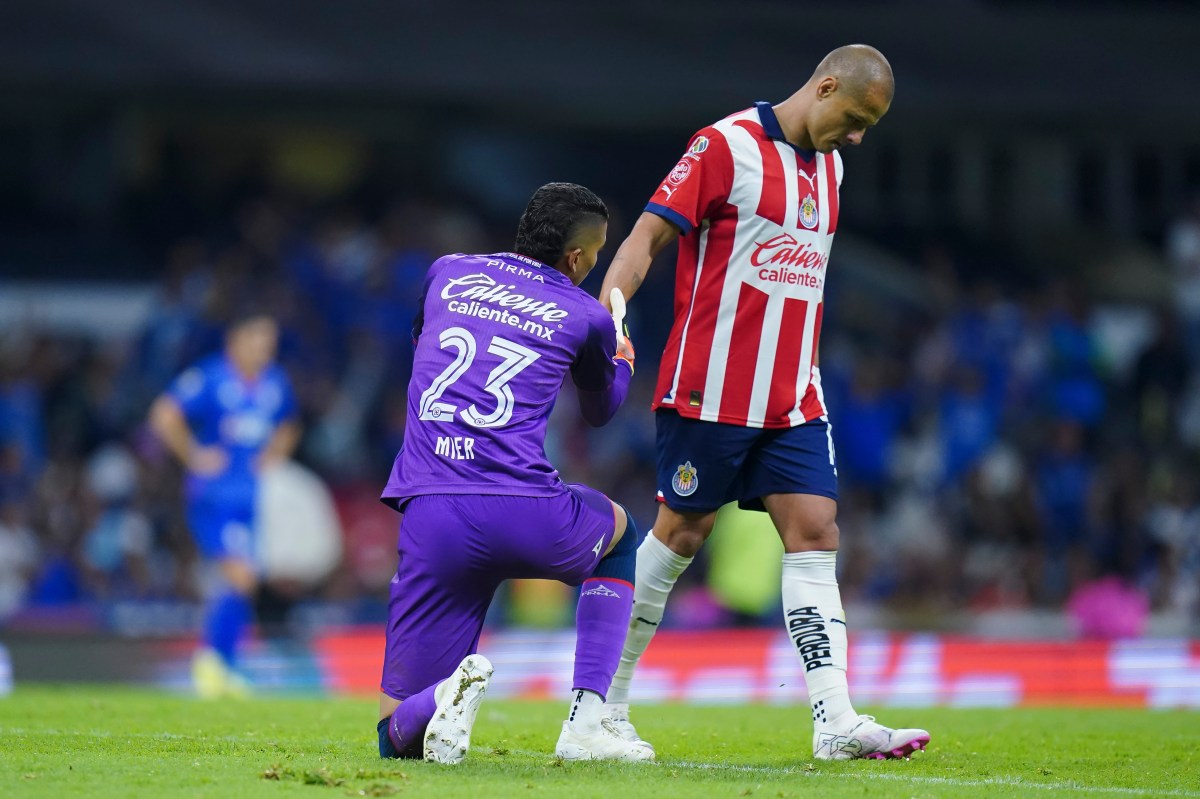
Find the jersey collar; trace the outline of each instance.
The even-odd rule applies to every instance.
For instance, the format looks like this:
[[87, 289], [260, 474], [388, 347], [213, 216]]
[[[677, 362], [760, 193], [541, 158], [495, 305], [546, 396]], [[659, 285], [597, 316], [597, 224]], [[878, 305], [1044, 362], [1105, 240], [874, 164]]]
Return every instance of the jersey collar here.
[[782, 142], [793, 148], [804, 160], [811, 161], [815, 156], [816, 150], [802, 148], [793, 144], [786, 139], [771, 103], [764, 101], [759, 101], [755, 103], [762, 127], [769, 138]]
[[512, 252], [497, 253], [498, 256], [520, 262], [538, 269], [547, 275], [549, 279], [556, 280], [563, 283], [574, 285], [569, 277], [552, 266], [533, 258]]

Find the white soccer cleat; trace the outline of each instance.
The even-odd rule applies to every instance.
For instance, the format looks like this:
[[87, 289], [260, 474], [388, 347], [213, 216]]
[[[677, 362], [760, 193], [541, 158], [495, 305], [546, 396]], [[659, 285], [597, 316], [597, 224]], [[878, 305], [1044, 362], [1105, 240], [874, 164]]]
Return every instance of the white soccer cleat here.
[[471, 733], [479, 707], [488, 687], [494, 668], [485, 656], [473, 653], [464, 659], [439, 692], [444, 694], [439, 700], [433, 717], [426, 728], [424, 739], [424, 760], [451, 765], [461, 763], [469, 749]]
[[629, 705], [625, 703], [614, 703], [604, 705], [604, 718], [608, 720], [618, 736], [629, 742], [637, 744], [649, 750], [651, 754], [655, 754], [655, 749], [651, 744], [640, 737], [629, 719]]
[[556, 756], [566, 761], [603, 760], [614, 760], [630, 762], [650, 761], [654, 759], [655, 754], [653, 749], [640, 743], [626, 740], [619, 734], [610, 719], [602, 718], [599, 726], [595, 731], [581, 732], [571, 721], [564, 721], [555, 751]]
[[814, 757], [819, 760], [878, 759], [907, 758], [917, 751], [925, 749], [931, 739], [928, 731], [917, 729], [891, 729], [878, 724], [872, 715], [846, 715], [814, 732], [813, 745]]

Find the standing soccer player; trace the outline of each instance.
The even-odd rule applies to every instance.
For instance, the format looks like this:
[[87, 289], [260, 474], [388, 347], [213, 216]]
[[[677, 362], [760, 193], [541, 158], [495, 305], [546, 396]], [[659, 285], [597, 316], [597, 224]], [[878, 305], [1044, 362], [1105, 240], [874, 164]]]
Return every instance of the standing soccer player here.
[[575, 383], [583, 416], [593, 426], [606, 424], [625, 398], [633, 368], [633, 350], [603, 306], [577, 286], [594, 266], [606, 236], [608, 211], [596, 194], [575, 184], [551, 183], [536, 191], [519, 221], [514, 253], [448, 256], [438, 259], [428, 270], [414, 328], [416, 347], [404, 440], [382, 498], [401, 513], [398, 571], [392, 581], [380, 702], [379, 743], [381, 757], [419, 757], [447, 764], [465, 758], [475, 717], [492, 672], [491, 664], [476, 652], [486, 611], [500, 582], [513, 578], [556, 579], [583, 587], [577, 609], [577, 643], [571, 704], [555, 752], [561, 759], [649, 760], [653, 750], [620, 737], [603, 716], [603, 702], [619, 659], [631, 608], [638, 533], [625, 509], [587, 486], [565, 484], [544, 456], [547, 420], [568, 372]]
[[641, 283], [653, 259], [669, 242], [679, 236], [674, 325], [664, 353], [655, 396], [660, 507], [653, 530], [637, 551], [635, 605], [623, 655], [609, 695], [609, 717], [628, 740], [639, 740], [627, 714], [632, 672], [661, 620], [670, 590], [712, 531], [716, 509], [729, 502], [768, 513], [784, 543], [782, 593], [785, 624], [804, 667], [814, 723], [813, 752], [818, 759], [903, 757], [928, 744], [929, 734], [917, 729], [891, 730], [854, 711], [847, 691], [847, 630], [834, 568], [840, 533], [836, 524], [837, 481], [832, 437], [818, 369], [818, 344], [827, 263], [838, 218], [842, 146], [859, 143], [890, 107], [894, 86], [890, 65], [875, 48], [852, 44], [827, 54], [804, 87], [778, 105], [761, 102], [699, 131], [655, 194], [617, 253], [605, 279], [602, 297], [615, 287], [630, 297]]
[[260, 580], [256, 559], [255, 508], [260, 472], [270, 464], [288, 459], [297, 444], [300, 432], [292, 389], [284, 371], [274, 363], [278, 341], [278, 324], [268, 315], [253, 313], [237, 318], [227, 330], [225, 353], [207, 358], [181, 373], [167, 391], [156, 400], [150, 411], [150, 426], [187, 470], [185, 490], [188, 524], [202, 556], [216, 567], [218, 588], [207, 598], [202, 647], [193, 660], [193, 680], [198, 694], [204, 698], [244, 694], [246, 685], [235, 670], [238, 645], [252, 616], [252, 602]]

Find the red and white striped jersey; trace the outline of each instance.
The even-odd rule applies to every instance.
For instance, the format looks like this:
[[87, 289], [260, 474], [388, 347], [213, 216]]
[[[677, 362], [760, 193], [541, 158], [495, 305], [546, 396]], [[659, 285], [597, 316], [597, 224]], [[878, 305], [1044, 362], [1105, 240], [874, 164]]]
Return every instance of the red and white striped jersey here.
[[816, 358], [823, 308], [823, 293], [827, 265], [838, 218], [838, 193], [842, 175], [841, 156], [799, 149], [787, 142], [770, 103], [759, 103], [699, 131], [645, 209], [680, 226], [673, 325], [661, 365], [654, 408], [672, 408], [685, 417], [751, 427], [786, 428], [827, 415]]

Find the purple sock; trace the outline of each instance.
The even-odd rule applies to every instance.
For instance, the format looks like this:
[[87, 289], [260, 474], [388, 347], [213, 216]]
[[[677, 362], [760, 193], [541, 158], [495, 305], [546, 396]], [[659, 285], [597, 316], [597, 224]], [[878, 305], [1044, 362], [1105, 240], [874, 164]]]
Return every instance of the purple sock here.
[[577, 609], [577, 639], [574, 671], [573, 690], [589, 690], [602, 697], [606, 696], [619, 662], [627, 631], [633, 604], [634, 586], [625, 580], [608, 577], [592, 577], [583, 583]]
[[421, 758], [423, 754], [423, 737], [427, 726], [436, 711], [435, 689], [439, 683], [435, 683], [415, 695], [404, 700], [392, 714], [388, 727], [388, 735], [399, 756], [405, 758]]

